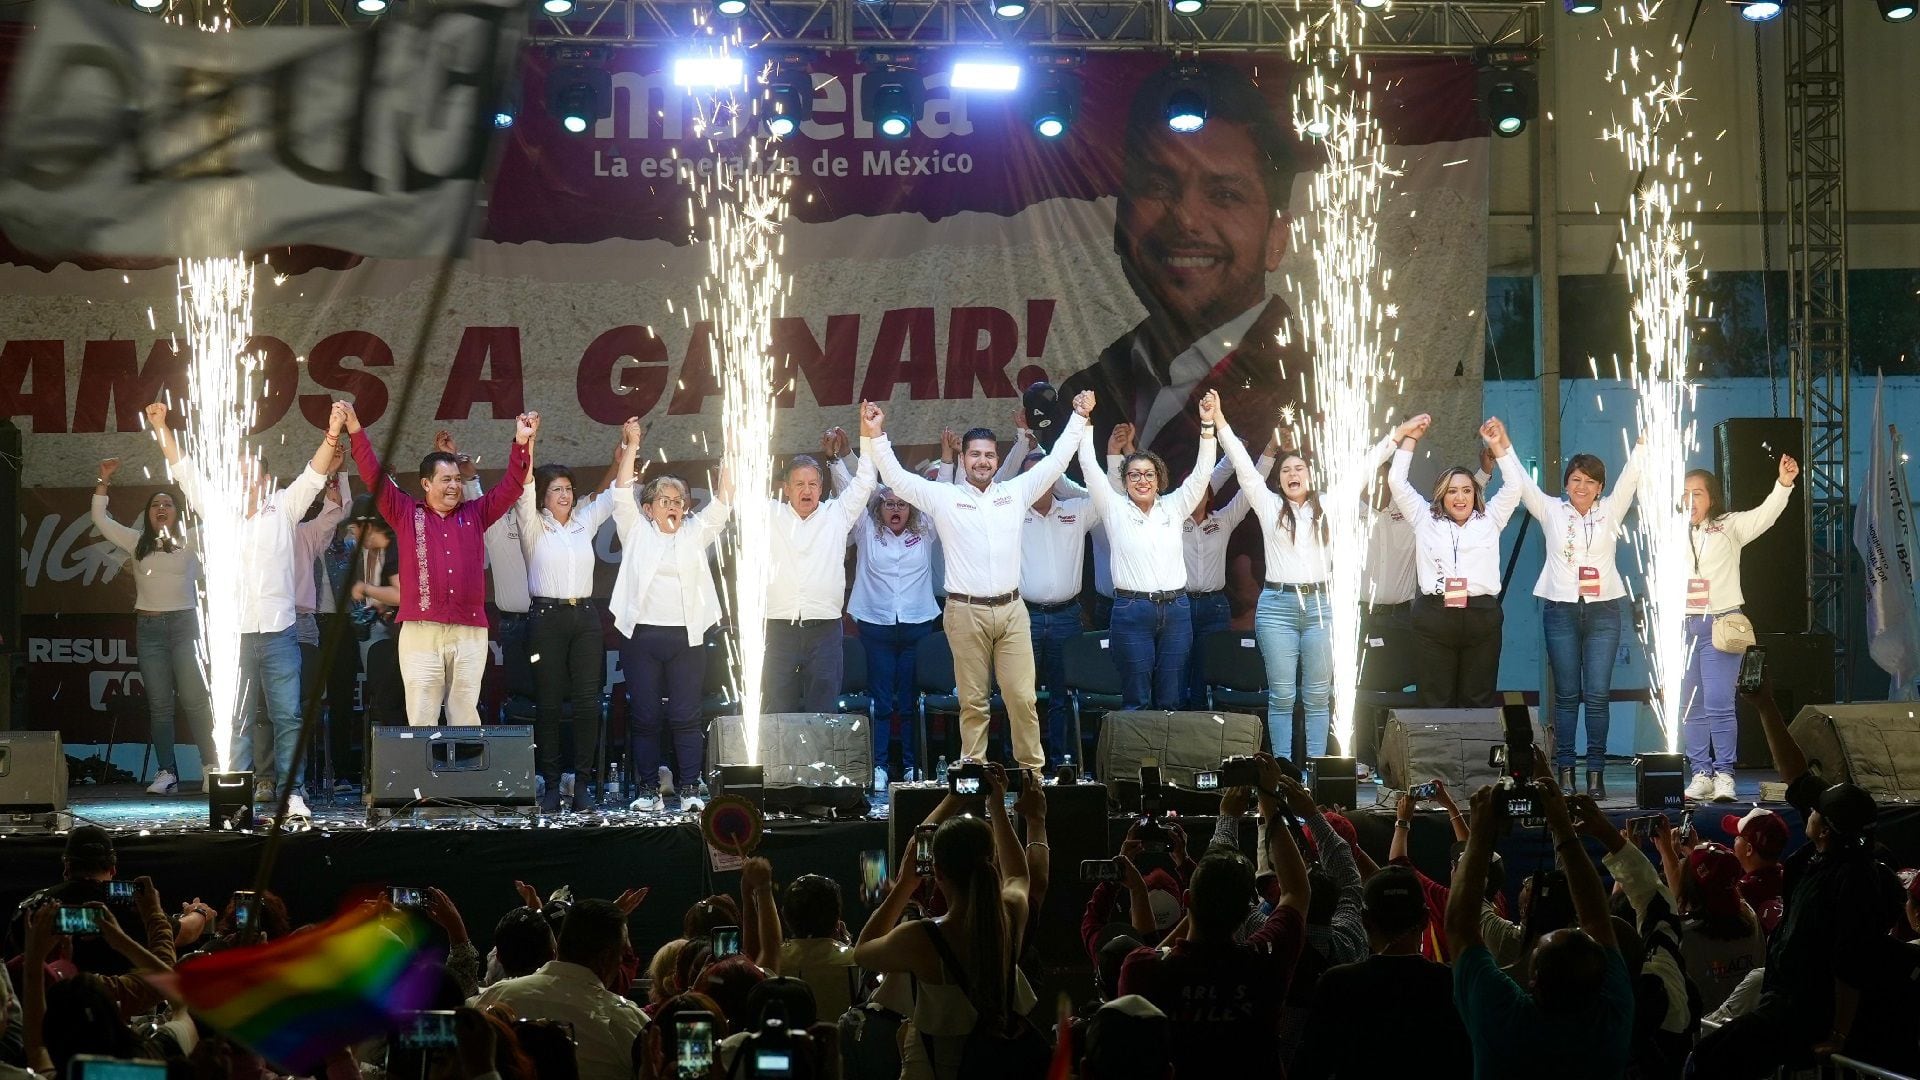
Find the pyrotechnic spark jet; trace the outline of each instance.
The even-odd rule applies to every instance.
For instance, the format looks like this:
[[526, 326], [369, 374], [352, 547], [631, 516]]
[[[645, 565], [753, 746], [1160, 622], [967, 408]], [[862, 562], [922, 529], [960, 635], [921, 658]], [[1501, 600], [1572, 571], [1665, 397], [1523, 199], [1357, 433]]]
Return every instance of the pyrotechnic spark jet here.
[[[722, 157], [689, 197], [690, 214], [700, 222], [709, 264], [699, 290], [700, 317], [710, 325], [719, 363], [725, 443], [721, 461], [735, 488], [731, 562], [735, 636], [734, 663], [741, 698], [742, 725], [749, 762], [757, 762], [765, 653], [766, 594], [772, 546], [771, 501], [774, 400], [778, 378], [770, 351], [771, 320], [781, 312], [789, 282], [780, 269], [788, 178], [777, 168], [778, 152], [754, 131], [737, 150]], [[752, 120], [749, 103], [724, 90], [713, 98], [713, 113], [699, 124], [697, 135], [712, 126], [735, 134]], [[717, 55], [739, 46], [736, 39], [720, 42]], [[718, 134], [708, 136], [709, 152], [714, 151]]]
[[1659, 1], [1620, 9], [1619, 40], [1607, 78], [1623, 95], [1624, 117], [1615, 117], [1603, 137], [1619, 146], [1638, 181], [1630, 196], [1619, 245], [1629, 280], [1634, 353], [1630, 369], [1637, 394], [1636, 415], [1646, 446], [1638, 491], [1642, 509], [1636, 527], [1646, 610], [1642, 633], [1669, 750], [1677, 750], [1685, 704], [1681, 695], [1687, 661], [1685, 621], [1689, 578], [1693, 576], [1689, 525], [1684, 506], [1684, 476], [1689, 453], [1696, 448], [1692, 385], [1688, 379], [1689, 288], [1697, 246], [1690, 222], [1680, 219], [1681, 201], [1691, 193], [1683, 109], [1690, 98], [1683, 83], [1682, 40], [1659, 28]]
[[[1373, 478], [1358, 467], [1376, 440], [1375, 409], [1379, 388], [1393, 382], [1394, 312], [1383, 300], [1391, 274], [1378, 261], [1378, 226], [1383, 197], [1393, 173], [1385, 162], [1383, 135], [1374, 119], [1371, 77], [1359, 53], [1364, 31], [1362, 12], [1352, 4], [1334, 4], [1323, 17], [1295, 28], [1289, 51], [1301, 70], [1291, 99], [1296, 133], [1322, 147], [1327, 163], [1312, 176], [1307, 213], [1293, 221], [1295, 246], [1312, 254], [1315, 270], [1312, 281], [1290, 283], [1312, 358], [1313, 376], [1306, 425], [1326, 517], [1330, 553], [1364, 552], [1369, 526], [1364, 501]], [[1351, 754], [1355, 695], [1359, 684], [1363, 560], [1337, 555], [1331, 559], [1326, 597], [1333, 664], [1333, 730], [1344, 752]]]
[[262, 373], [259, 358], [246, 350], [252, 331], [253, 270], [244, 257], [182, 260], [177, 266], [178, 312], [190, 349], [181, 445], [197, 477], [197, 497], [187, 508], [199, 518], [198, 538], [203, 570], [219, 574], [225, 584], [211, 583], [204, 574], [197, 593], [202, 632], [195, 654], [210, 692], [214, 742], [223, 772], [229, 767], [233, 733], [249, 690], [241, 676], [240, 654], [243, 590], [233, 587], [233, 580], [251, 581], [265, 569], [247, 565], [240, 539], [260, 461], [247, 436], [256, 423], [256, 381]]

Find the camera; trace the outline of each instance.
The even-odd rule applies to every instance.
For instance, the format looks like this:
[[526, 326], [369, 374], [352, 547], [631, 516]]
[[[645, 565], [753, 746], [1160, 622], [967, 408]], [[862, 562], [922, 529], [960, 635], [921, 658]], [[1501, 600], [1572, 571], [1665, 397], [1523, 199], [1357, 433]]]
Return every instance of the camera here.
[[741, 928], [736, 925], [720, 925], [713, 928], [710, 937], [711, 950], [715, 960], [738, 954], [741, 950]]
[[754, 1080], [810, 1080], [814, 1076], [812, 1039], [807, 1033], [792, 1031], [786, 1022], [784, 1011], [778, 1004], [771, 1004], [758, 1029], [748, 1035], [738, 1050], [733, 1073]]
[[1630, 840], [1636, 843], [1644, 841], [1652, 837], [1657, 831], [1660, 823], [1664, 821], [1664, 816], [1659, 814], [1630, 817], [1625, 823], [1627, 833]]
[[1220, 773], [1213, 771], [1202, 771], [1194, 773], [1194, 785], [1196, 790], [1203, 791], [1217, 791], [1220, 787]]
[[673, 1033], [675, 1050], [674, 1065], [675, 1080], [706, 1080], [713, 1065], [715, 1044], [713, 1014], [704, 1010], [681, 1011], [675, 1016]]
[[922, 826], [916, 829], [914, 836], [914, 855], [916, 875], [923, 878], [931, 877], [933, 873], [934, 857], [933, 849], [934, 827]]
[[1120, 876], [1118, 867], [1109, 859], [1087, 859], [1080, 862], [1080, 881], [1084, 884], [1118, 881]]
[[107, 883], [107, 896], [110, 901], [129, 901], [134, 898], [136, 889], [135, 883], [130, 881], [110, 880]]
[[1258, 763], [1254, 757], [1242, 755], [1224, 758], [1218, 767], [1218, 785], [1223, 788], [1257, 788], [1259, 783]]
[[57, 910], [55, 928], [58, 933], [66, 935], [93, 935], [99, 933], [99, 925], [97, 912], [89, 908], [63, 905]]
[[1755, 645], [1747, 648], [1742, 655], [1737, 676], [1737, 690], [1743, 694], [1754, 694], [1760, 691], [1765, 679], [1766, 647]]
[[955, 795], [966, 796], [981, 795], [985, 790], [985, 768], [983, 763], [975, 761], [962, 761], [952, 766], [949, 770], [948, 775], [950, 790]]
[[1504, 741], [1489, 750], [1489, 765], [1502, 771], [1502, 776], [1495, 786], [1494, 806], [1508, 824], [1526, 824], [1536, 822], [1544, 816], [1531, 780], [1534, 761], [1534, 748], [1531, 711], [1523, 704], [1507, 704], [1502, 707]]
[[1164, 808], [1161, 771], [1157, 763], [1141, 764], [1139, 772], [1140, 810], [1142, 815], [1150, 817], [1162, 812]]
[[1439, 794], [1439, 783], [1430, 781], [1412, 786], [1408, 792], [1409, 797], [1417, 801], [1434, 799]]
[[424, 901], [423, 890], [416, 888], [395, 886], [388, 889], [389, 900], [396, 907], [410, 909], [420, 909], [424, 907]]

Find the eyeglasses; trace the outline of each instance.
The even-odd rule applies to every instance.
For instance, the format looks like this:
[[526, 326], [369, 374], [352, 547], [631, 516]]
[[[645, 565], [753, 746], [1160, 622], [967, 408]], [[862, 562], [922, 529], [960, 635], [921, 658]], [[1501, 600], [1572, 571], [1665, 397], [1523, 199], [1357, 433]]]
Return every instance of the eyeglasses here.
[[1126, 480], [1158, 480], [1158, 473], [1154, 471], [1147, 471], [1129, 470], [1124, 475]]
[[686, 501], [683, 497], [672, 496], [656, 496], [651, 503], [662, 508], [682, 508], [686, 505]]

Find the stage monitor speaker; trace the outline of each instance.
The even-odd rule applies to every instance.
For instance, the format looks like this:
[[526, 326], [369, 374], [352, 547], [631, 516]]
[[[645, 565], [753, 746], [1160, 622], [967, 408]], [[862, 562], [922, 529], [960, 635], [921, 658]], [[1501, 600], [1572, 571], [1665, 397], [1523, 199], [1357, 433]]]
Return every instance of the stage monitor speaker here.
[[[1492, 748], [1506, 743], [1501, 708], [1472, 708], [1468, 709], [1395, 709], [1390, 712], [1381, 748], [1380, 770], [1385, 789], [1397, 793], [1436, 777], [1444, 781], [1456, 799], [1464, 799], [1482, 785], [1494, 783], [1503, 773], [1489, 763]], [[1529, 707], [1535, 745], [1550, 749], [1552, 742], [1540, 725], [1538, 710]]]
[[1731, 418], [1715, 426], [1715, 467], [1728, 503], [1724, 510], [1748, 510], [1762, 504], [1778, 482], [1779, 457], [1784, 453], [1795, 457], [1803, 467], [1803, 483], [1797, 484], [1779, 521], [1743, 548], [1741, 577], [1742, 609], [1760, 634], [1802, 633], [1808, 630], [1807, 578], [1808, 558], [1802, 421], [1797, 418]]
[[1799, 711], [1788, 730], [1805, 753], [1811, 767], [1830, 783], [1849, 781], [1865, 789], [1882, 803], [1920, 801], [1920, 704], [1896, 702], [1810, 705]]
[[1317, 806], [1355, 809], [1358, 790], [1356, 760], [1352, 757], [1321, 757], [1309, 759], [1304, 783], [1310, 790]]
[[[1108, 713], [1101, 724], [1096, 753], [1097, 777], [1110, 788], [1117, 805], [1138, 808], [1139, 772], [1142, 761], [1156, 761], [1173, 800], [1195, 791], [1194, 773], [1217, 770], [1221, 761], [1228, 757], [1253, 755], [1260, 750], [1262, 731], [1261, 720], [1249, 714], [1229, 712], [1129, 710]], [[1208, 793], [1193, 812], [1211, 812], [1218, 807], [1218, 793]], [[1167, 802], [1168, 808], [1187, 810], [1186, 805]]]
[[1636, 776], [1636, 806], [1641, 809], [1679, 812], [1684, 807], [1684, 789], [1687, 782], [1686, 756], [1678, 753], [1648, 753], [1637, 756], [1634, 760]]
[[[760, 717], [757, 762], [765, 768], [765, 798], [768, 809], [865, 812], [873, 767], [871, 720], [865, 714], [771, 713]], [[710, 773], [724, 763], [748, 762], [741, 716], [718, 716], [708, 725], [707, 768]]]
[[28, 815], [53, 813], [67, 809], [68, 770], [60, 733], [55, 731], [0, 732], [0, 815]]
[[393, 809], [416, 806], [463, 805], [530, 807], [536, 804], [533, 728], [529, 726], [481, 726], [373, 728], [369, 752], [370, 781], [367, 804], [375, 809]]
[[[1767, 672], [1776, 706], [1781, 717], [1796, 717], [1807, 706], [1833, 701], [1835, 693], [1832, 637], [1824, 634], [1763, 634], [1757, 634], [1757, 643], [1767, 649]], [[1759, 717], [1747, 701], [1736, 696], [1735, 707], [1737, 720], [1736, 763], [1743, 768], [1771, 768], [1772, 760]]]

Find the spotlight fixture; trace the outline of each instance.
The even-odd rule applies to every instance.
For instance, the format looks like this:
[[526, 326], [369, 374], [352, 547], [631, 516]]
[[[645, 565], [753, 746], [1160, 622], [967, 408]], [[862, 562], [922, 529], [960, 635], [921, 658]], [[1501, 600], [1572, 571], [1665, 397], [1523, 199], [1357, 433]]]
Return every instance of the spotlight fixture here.
[[1178, 133], [1192, 133], [1203, 129], [1209, 113], [1209, 98], [1197, 68], [1189, 64], [1176, 71], [1164, 102], [1164, 115], [1169, 128]]
[[1067, 133], [1077, 113], [1080, 95], [1080, 85], [1076, 70], [1083, 59], [1076, 51], [1035, 54], [1031, 61], [1037, 72], [1033, 87], [1027, 101], [1028, 117], [1035, 135], [1046, 141], [1060, 140]]
[[1194, 16], [1199, 14], [1206, 8], [1206, 0], [1169, 0], [1169, 7], [1174, 14], [1184, 16]]
[[609, 58], [604, 47], [580, 46], [561, 46], [550, 52], [551, 62], [545, 85], [545, 102], [547, 110], [569, 134], [584, 134], [597, 120], [612, 117], [612, 95], [611, 78], [605, 67]]
[[1729, 0], [1738, 11], [1741, 18], [1747, 21], [1756, 23], [1772, 20], [1780, 15], [1784, 6], [1784, 0]]
[[132, 0], [135, 9], [145, 13], [154, 14], [160, 13], [165, 9], [167, 0]]
[[962, 60], [954, 62], [950, 76], [950, 85], [953, 89], [984, 91], [1008, 92], [1018, 89], [1021, 78], [1021, 66], [1016, 63], [986, 60]]
[[1500, 137], [1514, 137], [1522, 133], [1535, 114], [1537, 96], [1534, 53], [1527, 50], [1483, 50], [1475, 56], [1479, 67], [1477, 100], [1481, 116]]
[[547, 15], [556, 17], [570, 15], [576, 6], [574, 0], [541, 0], [541, 10]]
[[389, 7], [389, 0], [355, 0], [355, 8], [358, 13], [368, 16], [377, 16], [386, 12]]
[[1379, 10], [1384, 9], [1387, 5], [1388, 0], [1355, 0], [1360, 7], [1367, 10]]
[[806, 53], [793, 53], [778, 60], [765, 80], [766, 92], [757, 102], [756, 106], [770, 136], [786, 139], [796, 133], [799, 126], [810, 117], [814, 89]]
[[989, 6], [994, 16], [1003, 20], [1012, 20], [1020, 18], [1027, 14], [1029, 7], [1027, 0], [989, 0]]
[[717, 0], [715, 7], [716, 12], [722, 16], [729, 18], [736, 18], [744, 14], [748, 8], [748, 0]]
[[924, 81], [914, 66], [915, 57], [909, 52], [873, 49], [862, 54], [867, 69], [860, 88], [862, 112], [884, 138], [903, 139], [909, 137], [920, 116], [925, 100]]
[[1884, 21], [1895, 23], [1908, 21], [1914, 18], [1916, 11], [1915, 0], [1875, 0]]
[[1601, 0], [1564, 0], [1564, 9], [1567, 14], [1575, 16], [1584, 16], [1598, 13], [1602, 6]]
[[740, 86], [745, 80], [744, 62], [741, 57], [724, 55], [714, 56], [701, 55], [677, 57], [673, 65], [673, 81], [676, 86], [691, 89], [726, 89]]

